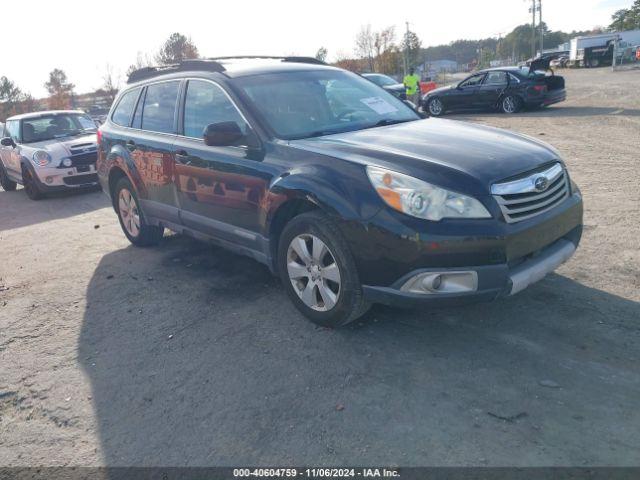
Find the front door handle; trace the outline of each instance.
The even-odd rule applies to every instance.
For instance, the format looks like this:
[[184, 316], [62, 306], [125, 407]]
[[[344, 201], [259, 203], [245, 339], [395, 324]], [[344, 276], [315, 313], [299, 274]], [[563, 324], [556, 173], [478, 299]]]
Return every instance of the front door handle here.
[[175, 152], [175, 157], [176, 161], [180, 163], [185, 165], [189, 165], [191, 162], [189, 158], [190, 158], [187, 152], [183, 150], [179, 150]]
[[134, 141], [133, 140], [129, 140], [128, 142], [127, 140], [126, 147], [127, 149], [132, 152], [133, 151], [136, 149], [136, 145]]

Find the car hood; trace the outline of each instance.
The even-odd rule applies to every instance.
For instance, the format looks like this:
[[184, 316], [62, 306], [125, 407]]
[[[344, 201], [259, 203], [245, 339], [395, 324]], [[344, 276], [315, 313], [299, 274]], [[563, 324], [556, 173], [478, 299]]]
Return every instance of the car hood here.
[[334, 157], [367, 165], [377, 165], [434, 182], [446, 187], [450, 182], [452, 170], [455, 176], [463, 175], [473, 178], [485, 194], [490, 188], [491, 184], [537, 168], [554, 160], [560, 160], [558, 152], [547, 144], [526, 136], [504, 130], [458, 121], [430, 118], [394, 125], [307, 139], [290, 141], [291, 146]]
[[77, 153], [81, 153], [83, 149], [94, 150], [96, 147], [96, 134], [93, 133], [85, 135], [59, 138], [55, 139], [32, 143], [26, 144], [22, 144], [23, 148], [35, 150], [46, 150], [54, 159], [67, 157], [71, 155], [73, 150]]
[[440, 94], [445, 93], [453, 89], [457, 86], [457, 84], [453, 84], [451, 85], [445, 86], [430, 90], [426, 95], [428, 96], [436, 94]]

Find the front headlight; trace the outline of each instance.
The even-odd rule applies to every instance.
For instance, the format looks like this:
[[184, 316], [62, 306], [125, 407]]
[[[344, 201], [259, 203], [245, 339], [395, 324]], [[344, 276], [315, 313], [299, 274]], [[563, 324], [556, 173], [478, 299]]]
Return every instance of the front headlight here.
[[39, 151], [34, 152], [32, 158], [34, 163], [39, 166], [43, 167], [47, 165], [51, 162], [51, 158], [50, 156], [46, 151], [42, 150], [37, 150]]
[[475, 198], [441, 188], [413, 177], [378, 167], [367, 166], [367, 174], [372, 184], [383, 200], [391, 207], [399, 211], [415, 217], [436, 221], [446, 218], [491, 218], [490, 212]]

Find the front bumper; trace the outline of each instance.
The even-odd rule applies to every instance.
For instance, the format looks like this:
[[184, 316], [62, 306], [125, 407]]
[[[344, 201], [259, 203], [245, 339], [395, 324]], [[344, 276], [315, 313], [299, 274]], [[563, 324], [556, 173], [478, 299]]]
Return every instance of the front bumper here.
[[367, 301], [371, 302], [397, 306], [415, 306], [428, 304], [441, 305], [452, 305], [483, 301], [491, 301], [501, 297], [513, 295], [518, 293], [555, 270], [572, 256], [578, 245], [582, 230], [581, 225], [568, 236], [560, 239], [511, 269], [508, 264], [447, 269], [444, 272], [472, 271], [477, 273], [478, 281], [478, 289], [472, 292], [458, 293], [412, 293], [401, 290], [402, 286], [411, 278], [426, 272], [443, 272], [443, 269], [422, 269], [414, 271], [396, 282], [390, 287], [363, 286], [363, 292]]
[[[468, 301], [489, 300], [517, 293], [554, 270], [571, 256], [579, 244], [582, 233], [583, 208], [581, 195], [576, 191], [566, 201], [549, 211], [527, 220], [510, 224], [498, 219], [471, 221], [446, 221], [426, 223], [386, 209], [370, 220], [360, 236], [354, 228], [347, 228], [345, 236], [351, 244], [366, 299], [371, 302], [395, 305], [453, 304]], [[470, 272], [477, 274], [477, 284], [474, 290], [461, 292], [411, 293], [401, 289], [410, 279], [424, 272]]]
[[39, 188], [44, 192], [50, 192], [63, 191], [77, 189], [90, 188], [98, 186], [98, 179], [95, 165], [86, 165], [88, 166], [59, 168], [57, 167], [32, 167], [32, 172], [38, 183]]

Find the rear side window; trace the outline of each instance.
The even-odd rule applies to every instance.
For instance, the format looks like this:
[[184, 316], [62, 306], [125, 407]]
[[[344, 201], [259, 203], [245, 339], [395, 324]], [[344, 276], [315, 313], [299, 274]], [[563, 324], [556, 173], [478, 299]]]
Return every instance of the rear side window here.
[[198, 138], [202, 138], [205, 127], [209, 124], [232, 121], [237, 123], [246, 135], [247, 130], [247, 126], [239, 112], [220, 87], [211, 83], [197, 80], [189, 80], [185, 102], [184, 121], [184, 135], [188, 137]]
[[140, 89], [136, 88], [125, 93], [122, 97], [111, 117], [111, 121], [117, 125], [120, 125], [124, 127], [128, 127], [131, 120], [131, 115], [133, 114], [133, 110], [136, 106], [136, 101], [138, 98], [138, 93], [140, 93]]
[[145, 130], [163, 133], [174, 133], [174, 120], [179, 87], [179, 81], [173, 81], [149, 85], [147, 88], [142, 115], [142, 129]]
[[486, 77], [484, 83], [486, 85], [507, 85], [507, 75], [505, 72], [495, 71], [493, 72], [489, 72]]

